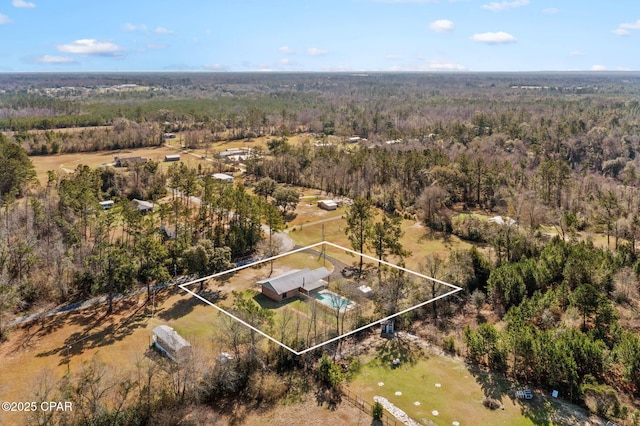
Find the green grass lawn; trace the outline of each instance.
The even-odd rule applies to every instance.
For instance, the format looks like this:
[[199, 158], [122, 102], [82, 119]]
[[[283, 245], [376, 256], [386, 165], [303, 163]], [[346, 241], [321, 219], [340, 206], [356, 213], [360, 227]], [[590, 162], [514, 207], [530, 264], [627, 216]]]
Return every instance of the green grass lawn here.
[[[469, 370], [461, 361], [447, 357], [429, 354], [427, 358], [421, 357], [414, 363], [407, 361], [398, 368], [392, 369], [389, 363], [381, 364], [378, 358], [362, 366], [361, 370], [348, 386], [350, 391], [357, 394], [367, 401], [373, 403], [373, 397], [377, 395], [386, 398], [416, 421], [426, 424], [433, 422], [439, 425], [451, 425], [455, 420], [462, 425], [517, 425], [552, 424], [549, 419], [552, 408], [547, 401], [537, 394], [533, 402], [513, 401], [513, 392], [509, 383], [494, 376]], [[482, 403], [486, 394], [501, 400], [505, 408], [494, 410], [486, 409]], [[433, 414], [434, 409], [438, 411], [438, 416]]]

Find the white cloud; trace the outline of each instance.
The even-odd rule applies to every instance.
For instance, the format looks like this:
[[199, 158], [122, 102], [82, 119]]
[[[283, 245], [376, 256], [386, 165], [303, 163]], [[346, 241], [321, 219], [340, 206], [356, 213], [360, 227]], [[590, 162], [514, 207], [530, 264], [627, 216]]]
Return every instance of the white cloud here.
[[432, 60], [427, 63], [425, 70], [442, 71], [463, 71], [468, 69], [460, 64], [452, 63], [439, 60]]
[[482, 43], [489, 44], [502, 44], [513, 43], [518, 40], [512, 35], [508, 33], [504, 32], [487, 32], [485, 33], [480, 33], [472, 35], [472, 40]]
[[525, 6], [529, 4], [529, 0], [521, 0], [505, 1], [507, 0], [500, 2], [493, 2], [486, 4], [482, 6], [483, 9], [492, 11], [497, 12], [516, 8]]
[[545, 14], [555, 14], [559, 12], [559, 9], [557, 8], [547, 8], [542, 10], [542, 12]]
[[312, 47], [307, 50], [307, 53], [312, 56], [318, 56], [325, 55], [329, 53], [327, 50], [320, 49], [318, 48]]
[[5, 15], [0, 13], [0, 25], [7, 24], [11, 23], [12, 21], [9, 17]]
[[208, 70], [216, 70], [220, 71], [228, 69], [229, 68], [219, 63], [215, 63], [213, 64], [205, 64], [203, 67]]
[[278, 49], [281, 53], [286, 54], [294, 54], [295, 52], [294, 50], [287, 46], [283, 46]]
[[576, 51], [571, 51], [569, 54], [569, 56], [576, 57], [580, 56], [584, 56], [584, 53], [581, 51], [580, 51], [574, 50]]
[[108, 42], [101, 42], [94, 39], [80, 39], [67, 44], [59, 45], [57, 47], [59, 51], [67, 53], [83, 55], [91, 55], [112, 56], [123, 49], [118, 45]]
[[430, 23], [429, 28], [434, 31], [437, 32], [446, 32], [451, 31], [454, 29], [454, 25], [452, 21], [445, 19], [441, 19]]
[[[123, 31], [130, 32], [138, 32], [149, 33], [149, 30], [146, 24], [140, 24], [126, 23], [121, 26]], [[158, 25], [153, 31], [153, 33], [164, 35], [170, 35], [175, 33], [175, 32], [164, 27]]]
[[628, 35], [630, 32], [630, 30], [640, 30], [640, 20], [639, 18], [636, 22], [630, 23], [623, 23], [618, 26], [618, 28], [612, 31], [614, 34], [622, 36], [624, 35]]
[[26, 0], [13, 0], [12, 3], [14, 7], [19, 8], [35, 8], [36, 6], [34, 3], [25, 1]]
[[174, 34], [174, 31], [168, 29], [164, 27], [158, 26], [154, 31], [155, 33], [165, 35], [169, 35]]
[[163, 49], [168, 47], [167, 45], [163, 44], [148, 44], [147, 47], [149, 49]]
[[606, 66], [600, 65], [594, 65], [591, 67], [591, 71], [605, 71], [607, 70]]
[[279, 60], [280, 64], [285, 65], [291, 64], [290, 63], [290, 59], [288, 58], [283, 58]]
[[38, 58], [37, 57], [37, 62], [48, 64], [54, 64], [71, 63], [76, 62], [71, 58], [61, 56], [49, 55], [45, 55]]
[[121, 27], [123, 31], [132, 32], [138, 31], [145, 32], [147, 31], [147, 26], [143, 24], [138, 25], [130, 23], [126, 23]]

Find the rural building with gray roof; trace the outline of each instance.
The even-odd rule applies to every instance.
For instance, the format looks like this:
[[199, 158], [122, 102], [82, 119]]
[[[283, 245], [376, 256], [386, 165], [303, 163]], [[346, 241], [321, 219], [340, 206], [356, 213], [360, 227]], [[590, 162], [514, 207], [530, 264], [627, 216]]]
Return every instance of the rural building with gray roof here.
[[172, 360], [177, 361], [188, 358], [191, 353], [191, 345], [171, 327], [166, 325], [159, 325], [153, 329], [153, 343], [154, 347], [163, 353]]
[[300, 270], [293, 270], [277, 276], [256, 282], [261, 285], [262, 293], [274, 301], [281, 301], [295, 296], [300, 293], [308, 294], [310, 292], [326, 286], [327, 282], [324, 280], [331, 274], [326, 268], [322, 267], [314, 270], [307, 268]]

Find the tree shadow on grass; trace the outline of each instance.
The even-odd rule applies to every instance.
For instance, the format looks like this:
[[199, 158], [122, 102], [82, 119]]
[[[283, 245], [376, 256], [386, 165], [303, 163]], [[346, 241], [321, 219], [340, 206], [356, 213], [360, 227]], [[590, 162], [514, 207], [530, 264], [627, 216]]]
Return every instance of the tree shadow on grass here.
[[156, 311], [156, 316], [165, 321], [174, 320], [189, 314], [193, 309], [197, 305], [201, 305], [206, 303], [194, 297], [189, 296], [175, 302], [171, 307], [167, 308], [162, 308]]
[[393, 360], [399, 360], [401, 365], [408, 363], [409, 365], [413, 365], [417, 362], [418, 358], [425, 355], [423, 351], [415, 342], [397, 335], [395, 337], [387, 340], [377, 348], [376, 360], [383, 366], [393, 367]]
[[117, 321], [111, 317], [105, 316], [95, 316], [95, 321], [88, 321], [85, 327], [82, 331], [76, 332], [67, 337], [61, 347], [55, 348], [45, 352], [38, 353], [36, 357], [45, 357], [53, 355], [60, 355], [62, 358], [58, 365], [68, 364], [71, 358], [76, 355], [82, 354], [84, 351], [109, 345], [121, 340], [130, 335], [137, 329], [145, 326], [147, 321], [146, 307], [142, 305], [129, 315]]
[[469, 367], [469, 371], [474, 377], [479, 385], [480, 385], [485, 397], [500, 401], [503, 405], [505, 398], [513, 400], [515, 390], [512, 389], [512, 385], [504, 378], [499, 374], [488, 371], [482, 370], [476, 367]]
[[68, 314], [60, 314], [48, 317], [44, 316], [37, 320], [29, 322], [22, 326], [21, 327], [22, 332], [19, 338], [19, 344], [12, 349], [12, 353], [16, 353], [31, 348], [33, 343], [62, 328], [68, 323]]
[[481, 387], [485, 397], [500, 401], [503, 405], [509, 402], [513, 405], [518, 405], [523, 416], [531, 420], [534, 425], [549, 426], [555, 424], [554, 417], [557, 410], [557, 404], [549, 400], [541, 392], [533, 392], [533, 399], [529, 400], [516, 398], [516, 391], [525, 389], [527, 387], [514, 382], [510, 381], [498, 373], [494, 373], [469, 366], [468, 370], [474, 377]]
[[555, 423], [553, 420], [557, 409], [552, 402], [541, 395], [537, 393], [534, 393], [534, 399], [530, 400], [517, 400], [516, 402], [520, 405], [520, 409], [523, 416], [531, 420], [535, 425], [550, 426]]

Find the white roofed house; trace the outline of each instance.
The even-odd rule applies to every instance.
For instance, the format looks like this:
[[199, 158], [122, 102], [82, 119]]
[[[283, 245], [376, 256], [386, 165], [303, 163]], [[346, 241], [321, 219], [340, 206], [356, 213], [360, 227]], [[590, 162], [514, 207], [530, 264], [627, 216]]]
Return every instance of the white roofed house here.
[[234, 181], [234, 177], [230, 175], [222, 173], [216, 173], [212, 175], [211, 175], [214, 179], [219, 180], [223, 182], [229, 183], [233, 183]]
[[318, 207], [325, 210], [336, 210], [338, 206], [338, 204], [333, 200], [322, 200], [318, 201]]
[[139, 210], [141, 214], [145, 214], [150, 211], [153, 211], [155, 206], [152, 202], [145, 201], [143, 200], [133, 199], [131, 202], [132, 208]]
[[293, 270], [277, 276], [261, 280], [257, 282], [261, 287], [262, 293], [271, 299], [278, 302], [295, 296], [301, 293], [306, 294], [324, 287], [328, 284], [325, 279], [331, 274], [326, 268], [322, 267], [314, 270], [307, 268], [300, 270]]
[[188, 358], [191, 354], [191, 345], [172, 328], [166, 325], [160, 325], [153, 329], [153, 346], [175, 362]]

